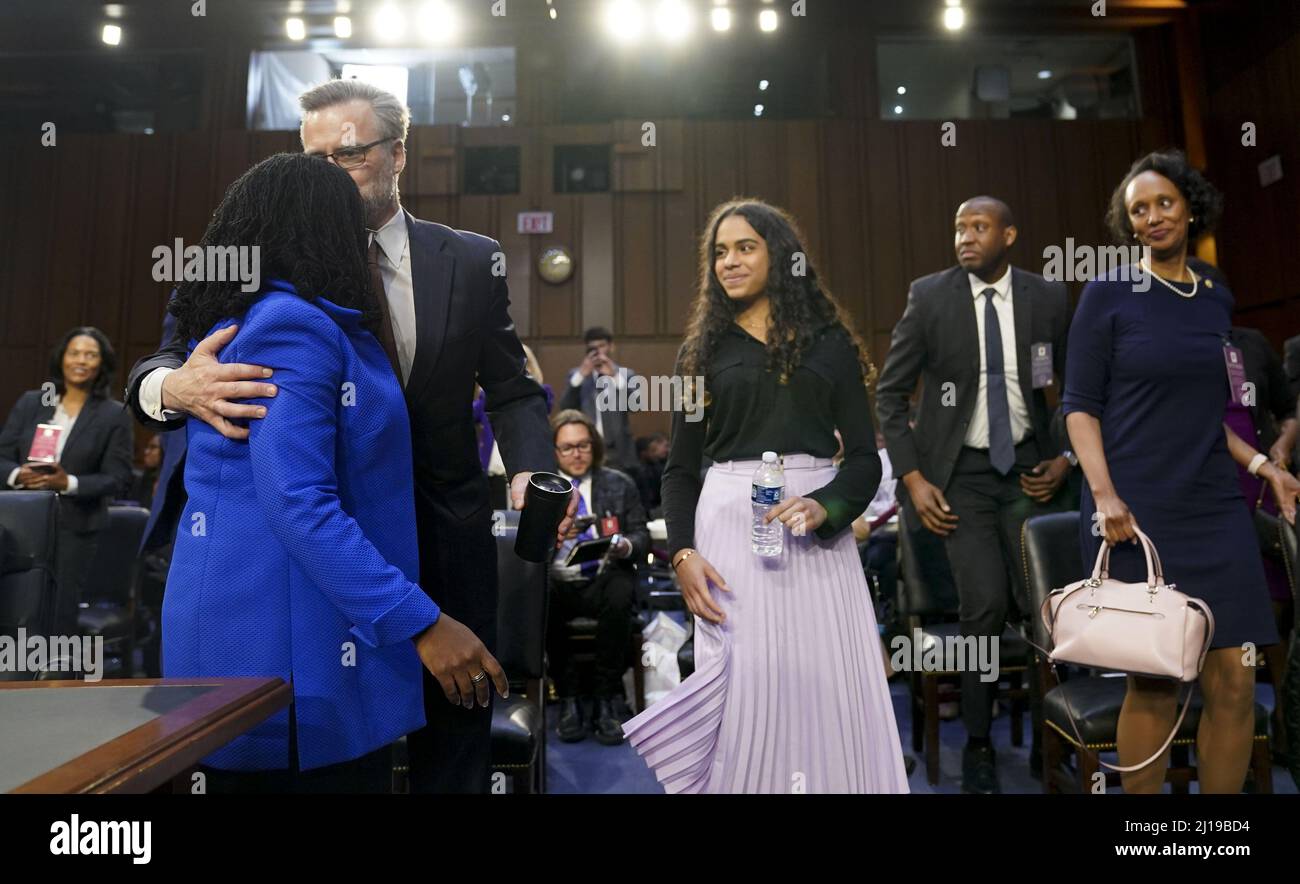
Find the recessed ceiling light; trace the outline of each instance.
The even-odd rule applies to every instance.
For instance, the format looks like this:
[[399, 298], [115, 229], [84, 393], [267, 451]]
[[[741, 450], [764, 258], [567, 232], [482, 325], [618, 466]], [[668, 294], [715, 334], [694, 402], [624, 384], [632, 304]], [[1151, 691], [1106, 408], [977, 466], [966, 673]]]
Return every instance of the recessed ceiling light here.
[[906, 87], [901, 85], [897, 87], [897, 94], [901, 96], [906, 94]]

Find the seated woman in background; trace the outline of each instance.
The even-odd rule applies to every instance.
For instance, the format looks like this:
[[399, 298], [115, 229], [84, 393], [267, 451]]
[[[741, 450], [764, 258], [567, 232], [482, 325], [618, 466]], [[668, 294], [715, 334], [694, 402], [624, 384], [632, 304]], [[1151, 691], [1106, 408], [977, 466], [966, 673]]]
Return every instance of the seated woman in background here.
[[347, 172], [317, 157], [281, 154], [257, 164], [231, 186], [202, 238], [204, 247], [258, 247], [263, 285], [255, 294], [242, 291], [239, 282], [185, 281], [170, 306], [181, 340], [196, 341], [239, 324], [237, 332], [221, 341], [220, 361], [270, 367], [273, 377], [248, 404], [254, 410], [247, 441], [228, 439], [202, 420], [189, 418], [185, 484], [189, 498], [180, 523], [163, 604], [163, 672], [166, 677], [277, 676], [292, 684], [294, 704], [207, 757], [209, 791], [388, 791], [392, 783], [388, 744], [425, 724], [421, 661], [437, 676], [476, 686], [477, 700], [486, 706], [492, 682], [504, 696], [508, 687], [500, 666], [469, 629], [441, 612], [419, 585], [410, 425], [401, 387], [373, 330], [381, 315], [367, 278], [367, 236], [360, 193]]
[[130, 490], [125, 499], [147, 509], [152, 506], [163, 457], [161, 437], [158, 433], [150, 436], [143, 450], [141, 460], [142, 471], [135, 478]]
[[56, 564], [57, 591], [52, 618], [42, 618], [57, 635], [75, 634], [78, 601], [95, 554], [98, 534], [108, 525], [108, 501], [126, 492], [132, 479], [132, 422], [121, 403], [107, 396], [116, 365], [115, 353], [107, 337], [95, 327], [80, 327], [69, 330], [49, 354], [49, 379], [42, 389], [24, 392], [12, 409], [0, 434], [0, 481], [5, 489], [46, 490], [60, 494], [59, 531]]

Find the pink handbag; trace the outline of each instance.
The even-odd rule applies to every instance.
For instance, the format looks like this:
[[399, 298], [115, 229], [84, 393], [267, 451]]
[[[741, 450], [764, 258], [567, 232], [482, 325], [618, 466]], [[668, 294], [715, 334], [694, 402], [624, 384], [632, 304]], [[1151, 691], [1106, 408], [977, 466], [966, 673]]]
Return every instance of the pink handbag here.
[[[1102, 543], [1091, 577], [1051, 592], [1042, 605], [1041, 614], [1051, 640], [1050, 661], [1158, 678], [1172, 678], [1189, 685], [1174, 727], [1160, 749], [1140, 764], [1122, 767], [1100, 762], [1105, 767], [1125, 773], [1139, 770], [1159, 758], [1174, 740], [1190, 705], [1191, 694], [1214, 635], [1214, 618], [1206, 602], [1178, 592], [1172, 584], [1165, 585], [1161, 561], [1150, 538], [1136, 530], [1146, 556], [1147, 582], [1127, 584], [1109, 578], [1108, 571], [1111, 543]], [[1084, 743], [1067, 702], [1066, 711], [1080, 744]]]

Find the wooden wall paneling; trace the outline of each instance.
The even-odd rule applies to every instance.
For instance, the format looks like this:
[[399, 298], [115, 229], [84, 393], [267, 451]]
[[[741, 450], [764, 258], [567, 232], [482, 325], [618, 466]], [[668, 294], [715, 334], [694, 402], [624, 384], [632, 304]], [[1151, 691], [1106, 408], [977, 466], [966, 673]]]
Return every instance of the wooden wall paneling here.
[[1099, 246], [1108, 243], [1108, 238], [1102, 235], [1102, 219], [1110, 191], [1102, 180], [1098, 166], [1096, 126], [1062, 126], [1055, 131], [1058, 162], [1057, 173], [1061, 176], [1068, 176], [1069, 185], [1060, 188], [1064, 212], [1063, 217], [1064, 227], [1060, 234], [1060, 243], [1064, 246], [1065, 239], [1072, 237], [1077, 245]]
[[411, 177], [411, 183], [402, 185], [404, 191], [416, 197], [458, 195], [461, 187], [460, 175], [461, 171], [459, 149], [459, 127], [448, 125], [412, 127], [408, 139], [407, 169], [403, 174]]
[[[615, 194], [579, 194], [572, 198], [578, 206], [580, 222], [576, 241], [572, 243], [572, 254], [576, 257], [582, 315], [574, 324], [574, 328], [602, 325], [612, 329], [615, 325], [616, 259], [613, 242], [613, 221]], [[535, 285], [540, 288], [548, 284], [537, 278]]]
[[[15, 162], [0, 164], [0, 352], [20, 342], [12, 339], [13, 329], [13, 317], [18, 308], [14, 287], [14, 270], [19, 257], [13, 253], [21, 209], [17, 201], [16, 192], [19, 167]], [[0, 148], [8, 157], [21, 158], [22, 153], [17, 137], [0, 137]], [[0, 399], [0, 407], [6, 404]]]
[[254, 163], [251, 133], [239, 130], [228, 130], [216, 133], [216, 145], [213, 181], [214, 199], [219, 200], [231, 184]]
[[907, 202], [907, 221], [905, 229], [909, 240], [910, 279], [952, 266], [954, 262], [952, 244], [952, 220], [955, 206], [949, 204], [942, 172], [942, 152], [948, 149], [940, 145], [940, 125], [936, 122], [901, 122], [893, 124], [901, 127], [902, 165], [905, 186], [900, 197]]
[[[957, 206], [973, 196], [989, 193], [991, 189], [984, 173], [985, 132], [991, 125], [990, 121], [970, 120], [957, 123], [956, 143], [949, 146], [940, 142], [939, 156], [941, 163], [937, 170], [943, 175], [944, 195], [943, 205], [950, 220], [954, 218]], [[952, 224], [949, 224], [947, 233], [952, 234]]]
[[[862, 171], [865, 182], [861, 214], [867, 218], [867, 244], [863, 265], [864, 287], [869, 286], [873, 305], [871, 318], [873, 339], [882, 331], [887, 344], [890, 332], [904, 311], [909, 283], [914, 277], [907, 229], [912, 207], [912, 196], [904, 181], [902, 143], [903, 131], [899, 124], [872, 120], [862, 124], [863, 138], [861, 151], [855, 162]], [[851, 125], [846, 121], [827, 122], [828, 132], [827, 139], [828, 149], [849, 135], [844, 130]], [[880, 362], [887, 350], [887, 346], [873, 349], [873, 356]], [[829, 180], [832, 185], [839, 173], [832, 171]]]
[[706, 219], [697, 211], [692, 193], [667, 193], [663, 198], [663, 229], [662, 240], [664, 252], [662, 264], [663, 286], [660, 301], [663, 308], [653, 332], [679, 337], [684, 333], [697, 295], [698, 279], [698, 243]]
[[87, 196], [93, 193], [96, 137], [84, 135], [63, 135], [59, 140], [56, 150], [61, 151], [60, 162], [52, 183], [51, 250], [48, 255], [47, 285], [43, 294], [48, 302], [44, 339], [51, 344], [68, 329], [85, 322], [90, 270], [86, 258], [93, 235], [93, 216], [86, 203]]
[[538, 283], [532, 268], [536, 255], [532, 248], [532, 237], [517, 233], [516, 214], [530, 205], [528, 198], [522, 195], [507, 195], [493, 198], [493, 218], [490, 229], [471, 228], [474, 232], [490, 236], [498, 241], [505, 256], [510, 304], [510, 314], [520, 334], [527, 334], [532, 315], [531, 307], [532, 287]]
[[[129, 351], [138, 356], [154, 352], [158, 346], [166, 300], [174, 282], [153, 280], [153, 250], [159, 246], [173, 247], [176, 227], [171, 214], [175, 187], [174, 152], [170, 137], [132, 136], [133, 157], [132, 200], [127, 251], [127, 297], [130, 305], [126, 335]], [[209, 192], [206, 184], [201, 191], [206, 199]]]
[[[186, 244], [196, 244], [201, 238], [215, 210], [224, 196], [225, 189], [217, 190], [213, 177], [214, 153], [215, 144], [209, 132], [189, 132], [169, 136], [172, 152], [173, 181], [170, 190], [170, 224], [172, 237], [182, 237]], [[147, 254], [142, 257], [136, 256], [132, 260], [147, 261], [152, 267], [152, 258]]]
[[1046, 121], [1027, 121], [1016, 131], [1018, 147], [1015, 157], [1021, 177], [1022, 204], [1012, 206], [1017, 216], [1020, 239], [1012, 253], [1012, 261], [1022, 267], [1041, 273], [1044, 268], [1044, 251], [1050, 244], [1064, 249], [1068, 225], [1065, 192], [1076, 181], [1069, 173], [1057, 160], [1054, 124]]
[[1020, 214], [1024, 206], [1026, 193], [1018, 162], [1019, 129], [989, 122], [980, 124], [980, 137], [983, 143], [980, 181], [984, 188], [984, 192], [1002, 199], [1010, 205], [1017, 218], [1019, 234], [1023, 237], [1026, 231], [1019, 226], [1023, 224]]
[[[660, 178], [661, 156], [671, 138], [666, 121], [658, 120], [649, 121], [621, 120], [613, 123], [611, 151], [611, 179], [613, 192], [652, 192], [660, 189]], [[644, 142], [644, 122], [653, 122], [655, 126], [655, 144], [647, 146]], [[677, 153], [680, 157], [680, 136]]]
[[[14, 261], [9, 279], [14, 308], [9, 312], [5, 340], [6, 346], [33, 346], [43, 350], [51, 343], [46, 340], [44, 318], [46, 307], [49, 301], [47, 269], [57, 242], [58, 220], [54, 212], [53, 188], [56, 171], [65, 162], [59, 153], [61, 140], [53, 147], [42, 147], [36, 138], [24, 138], [20, 141], [16, 137], [8, 143], [13, 151], [15, 173], [12, 180], [13, 203], [19, 223], [14, 224], [10, 252]], [[33, 380], [31, 371], [25, 373], [26, 384]]]
[[784, 178], [787, 183], [785, 208], [794, 216], [806, 239], [805, 245], [811, 256], [818, 260], [819, 266], [824, 265], [827, 256], [822, 244], [825, 240], [824, 213], [823, 155], [820, 126], [817, 121], [784, 121], [782, 125], [784, 140], [783, 156]]
[[663, 258], [660, 235], [662, 231], [657, 197], [651, 194], [622, 193], [614, 195], [615, 299], [615, 335], [646, 334], [654, 329], [656, 308], [655, 303], [660, 287], [659, 266]]
[[488, 235], [487, 231], [493, 228], [495, 224], [493, 203], [494, 197], [475, 195], [462, 195], [458, 200], [457, 222], [460, 228]]
[[[827, 287], [850, 313], [859, 331], [868, 329], [872, 321], [873, 278], [870, 239], [878, 220], [871, 215], [865, 198], [867, 170], [863, 161], [863, 124], [859, 121], [828, 121], [822, 125], [824, 130], [823, 151], [817, 151], [824, 164], [819, 171], [819, 186], [815, 192], [816, 202], [796, 214], [808, 241], [806, 245]], [[816, 235], [809, 232], [805, 215], [821, 228]], [[824, 216], [824, 224], [819, 224], [818, 216]], [[814, 195], [808, 195], [803, 198], [810, 202]]]
[[[130, 202], [129, 181], [131, 138], [126, 135], [113, 135], [98, 139], [92, 163], [94, 185], [83, 197], [91, 214], [91, 230], [85, 253], [88, 257], [87, 300], [83, 322], [104, 330], [118, 350], [123, 345], [127, 319], [126, 300], [121, 296], [129, 269], [126, 257], [127, 218]], [[119, 360], [119, 380], [125, 378]]]
[[740, 135], [742, 124], [730, 122], [698, 122], [690, 124], [686, 137], [692, 141], [695, 151], [695, 167], [697, 171], [698, 205], [702, 223], [716, 206], [737, 196], [744, 196], [745, 179], [740, 159]]
[[747, 195], [784, 207], [789, 205], [786, 174], [787, 160], [785, 154], [785, 133], [786, 123], [778, 121], [764, 121], [760, 120], [740, 126], [741, 136], [740, 144], [743, 181], [747, 186]]

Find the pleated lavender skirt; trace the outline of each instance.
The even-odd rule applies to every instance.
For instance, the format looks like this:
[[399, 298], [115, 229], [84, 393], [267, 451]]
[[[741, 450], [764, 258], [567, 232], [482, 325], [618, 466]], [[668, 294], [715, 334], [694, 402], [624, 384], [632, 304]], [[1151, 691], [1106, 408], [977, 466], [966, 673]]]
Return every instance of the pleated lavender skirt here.
[[[831, 541], [785, 534], [783, 554], [767, 559], [750, 550], [751, 482], [758, 461], [734, 461], [709, 468], [696, 512], [696, 546], [733, 591], [711, 590], [727, 618], [721, 626], [696, 618], [695, 672], [667, 696], [623, 725], [625, 734], [669, 793], [905, 793], [909, 791], [870, 595], [851, 531], [844, 531]], [[804, 495], [827, 484], [835, 474], [829, 460], [789, 454], [785, 457], [786, 495]]]

